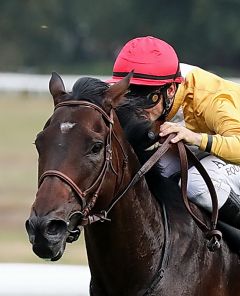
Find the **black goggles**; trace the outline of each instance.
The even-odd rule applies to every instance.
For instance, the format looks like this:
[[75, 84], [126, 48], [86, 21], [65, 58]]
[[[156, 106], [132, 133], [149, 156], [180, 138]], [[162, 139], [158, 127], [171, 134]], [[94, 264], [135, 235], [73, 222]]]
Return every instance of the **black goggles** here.
[[133, 88], [132, 90], [130, 86], [129, 92], [125, 95], [131, 100], [134, 101], [134, 105], [136, 105], [136, 106], [144, 109], [148, 109], [153, 107], [158, 104], [162, 97], [162, 96], [167, 88], [169, 86], [165, 85], [164, 86], [156, 88], [151, 91], [149, 89], [145, 89]]
[[148, 108], [150, 108], [158, 104], [161, 99], [161, 90], [157, 90], [155, 91], [150, 93], [146, 96]]

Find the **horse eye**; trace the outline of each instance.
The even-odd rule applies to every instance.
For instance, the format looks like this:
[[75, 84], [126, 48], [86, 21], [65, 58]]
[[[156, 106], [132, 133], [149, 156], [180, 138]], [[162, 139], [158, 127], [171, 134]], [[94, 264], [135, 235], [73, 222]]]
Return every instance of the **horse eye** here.
[[99, 153], [102, 149], [103, 147], [103, 143], [102, 142], [98, 142], [94, 144], [91, 150], [91, 153], [95, 154]]

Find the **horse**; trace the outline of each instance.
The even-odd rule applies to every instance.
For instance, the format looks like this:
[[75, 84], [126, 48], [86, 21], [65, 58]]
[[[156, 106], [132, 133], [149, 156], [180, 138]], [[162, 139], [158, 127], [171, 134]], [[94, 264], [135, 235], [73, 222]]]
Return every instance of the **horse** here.
[[[123, 102], [130, 83], [130, 74], [117, 83], [111, 86], [99, 79], [86, 77], [75, 82], [71, 92], [66, 92], [63, 80], [57, 73], [53, 73], [48, 86], [54, 102], [54, 112], [36, 138], [35, 144], [39, 155], [38, 168], [39, 181], [36, 198], [31, 208], [30, 216], [26, 223], [26, 228], [33, 251], [38, 257], [55, 261], [63, 256], [66, 244], [77, 240], [83, 228], [89, 265], [91, 275], [90, 296], [133, 296], [154, 295], [173, 296], [177, 295], [192, 296], [234, 296], [239, 294], [240, 288], [239, 274], [240, 268], [238, 255], [231, 251], [223, 240], [220, 249], [215, 252], [210, 252], [207, 247], [206, 238], [186, 210], [180, 199], [180, 191], [175, 183], [171, 180], [159, 177], [154, 179], [153, 173], [141, 178], [132, 186], [129, 185], [141, 166], [139, 159], [127, 136], [124, 120], [120, 121], [116, 111]], [[206, 218], [200, 210], [196, 207], [199, 217]], [[151, 183], [157, 184], [156, 190], [149, 187]], [[136, 129], [132, 134], [141, 134], [140, 130]]]

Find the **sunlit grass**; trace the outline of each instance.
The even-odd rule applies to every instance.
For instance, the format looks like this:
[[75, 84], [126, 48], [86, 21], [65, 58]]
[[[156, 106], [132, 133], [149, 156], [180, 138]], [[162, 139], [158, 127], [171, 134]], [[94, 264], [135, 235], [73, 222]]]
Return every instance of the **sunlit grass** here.
[[[31, 95], [27, 94], [19, 95], [12, 95], [0, 94], [0, 262], [35, 262], [39, 263], [44, 261], [36, 257], [33, 253], [25, 231], [25, 221], [29, 214], [30, 207], [34, 199], [37, 188], [37, 154], [33, 143], [36, 135], [42, 128], [44, 124], [53, 111], [53, 104], [50, 96]], [[84, 242], [82, 236], [80, 240], [68, 246], [62, 259], [60, 259], [60, 263], [71, 264], [86, 264], [87, 262]]]

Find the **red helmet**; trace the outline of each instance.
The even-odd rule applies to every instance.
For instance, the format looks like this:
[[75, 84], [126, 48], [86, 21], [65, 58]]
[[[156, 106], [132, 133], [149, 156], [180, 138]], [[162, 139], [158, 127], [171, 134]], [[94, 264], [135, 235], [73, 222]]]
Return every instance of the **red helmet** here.
[[112, 83], [117, 82], [127, 75], [130, 71], [134, 70], [134, 74], [130, 82], [132, 84], [155, 86], [158, 86], [173, 82], [182, 83], [183, 78], [179, 69], [179, 63], [177, 55], [174, 49], [166, 42], [157, 38], [150, 36], [145, 37], [141, 37], [130, 40], [121, 50], [115, 62], [113, 69], [113, 77], [107, 82]]

